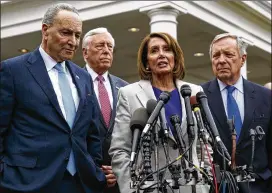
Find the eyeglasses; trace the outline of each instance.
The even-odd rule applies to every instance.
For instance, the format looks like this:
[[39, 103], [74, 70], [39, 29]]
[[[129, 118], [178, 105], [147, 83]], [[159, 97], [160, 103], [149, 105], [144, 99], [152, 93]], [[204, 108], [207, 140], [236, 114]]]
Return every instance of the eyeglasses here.
[[106, 48], [111, 52], [113, 51], [113, 45], [109, 43], [98, 43], [97, 45], [96, 43], [94, 47], [98, 50], [102, 50]]

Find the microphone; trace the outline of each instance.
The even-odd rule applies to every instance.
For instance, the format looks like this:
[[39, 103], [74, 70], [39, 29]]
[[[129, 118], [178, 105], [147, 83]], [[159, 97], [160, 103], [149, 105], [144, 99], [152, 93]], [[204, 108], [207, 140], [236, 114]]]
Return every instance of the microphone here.
[[193, 138], [194, 138], [195, 133], [194, 132], [194, 123], [192, 111], [190, 102], [191, 90], [190, 86], [186, 84], [184, 85], [182, 85], [180, 89], [180, 92], [183, 98], [184, 98], [185, 104], [186, 113], [187, 125], [189, 128], [189, 130], [187, 130], [191, 133], [189, 133], [192, 139]]
[[192, 107], [192, 109], [197, 108], [195, 107], [199, 107], [199, 104], [197, 103], [196, 96], [191, 96], [190, 99], [190, 103]]
[[[184, 141], [182, 137], [181, 126], [180, 117], [177, 115], [173, 115], [170, 117], [170, 121], [173, 127], [174, 132], [172, 132], [173, 135], [175, 140], [176, 140], [179, 151], [182, 156], [182, 153], [184, 157], [187, 158], [187, 154], [183, 154], [185, 153], [186, 149], [186, 146]], [[187, 163], [186, 165], [185, 159], [181, 159], [181, 165], [184, 170], [187, 168]]]
[[[149, 116], [152, 112], [153, 112], [156, 107], [157, 103], [158, 102], [154, 99], [151, 99], [147, 101], [146, 108]], [[158, 132], [157, 128], [154, 132], [154, 140], [156, 143], [157, 144], [158, 144], [159, 138]], [[151, 128], [152, 126], [153, 128], [156, 122], [154, 120], [154, 124], [153, 122], [154, 125], [152, 125], [151, 124]]]
[[148, 115], [151, 115], [155, 108], [156, 108], [157, 102], [155, 99], [151, 99], [147, 101], [146, 108]]
[[213, 135], [213, 136], [219, 145], [220, 147], [224, 152], [229, 162], [231, 159], [230, 154], [229, 154], [227, 149], [226, 148], [219, 135], [219, 133], [216, 126], [212, 115], [210, 109], [208, 105], [208, 102], [206, 94], [203, 92], [199, 92], [196, 94], [196, 98], [198, 102], [202, 108], [203, 111], [205, 115], [205, 117], [210, 127], [208, 128], [210, 128]]
[[205, 162], [204, 161], [205, 155], [204, 144], [207, 144], [209, 139], [209, 134], [208, 136], [207, 131], [204, 125], [200, 109], [196, 99], [196, 96], [192, 96], [191, 98], [190, 96], [190, 103], [192, 107], [193, 112], [195, 116], [197, 124], [199, 136], [200, 150], [200, 168], [204, 169]]
[[142, 107], [137, 109], [136, 109], [133, 114], [131, 119], [130, 126], [131, 131], [132, 129], [133, 135], [132, 145], [131, 152], [130, 167], [132, 167], [134, 163], [136, 154], [137, 154], [137, 149], [140, 137], [140, 135], [146, 123], [148, 118], [148, 114], [146, 109]]
[[173, 115], [170, 117], [170, 121], [172, 125], [174, 130], [173, 135], [176, 141], [181, 154], [185, 152], [186, 148], [185, 142], [183, 141], [181, 129], [181, 124], [180, 117], [177, 115]]
[[197, 127], [198, 127], [200, 134], [200, 138], [201, 136], [205, 144], [208, 142], [209, 137], [208, 135], [205, 127], [204, 124], [201, 113], [199, 106], [196, 99], [196, 96], [191, 96], [190, 99], [190, 103], [192, 107], [192, 109], [194, 113], [197, 123]]
[[147, 123], [143, 130], [141, 137], [142, 139], [144, 136], [149, 130], [153, 125], [159, 114], [163, 106], [167, 103], [170, 98], [170, 94], [167, 92], [162, 92], [159, 97], [159, 100], [154, 110], [151, 114], [148, 120], [147, 119]]
[[167, 122], [165, 114], [165, 109], [163, 106], [162, 108], [159, 115], [160, 120], [161, 124], [161, 127], [163, 131], [165, 137], [168, 138], [169, 134], [169, 129], [167, 125]]

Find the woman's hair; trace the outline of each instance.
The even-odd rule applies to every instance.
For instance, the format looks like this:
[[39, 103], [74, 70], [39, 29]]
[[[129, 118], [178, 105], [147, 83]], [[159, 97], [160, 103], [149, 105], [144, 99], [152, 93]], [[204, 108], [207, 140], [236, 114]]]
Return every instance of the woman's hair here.
[[183, 52], [177, 41], [170, 35], [167, 33], [160, 32], [156, 32], [148, 35], [142, 41], [138, 51], [137, 65], [140, 78], [140, 79], [145, 80], [151, 80], [152, 78], [152, 73], [150, 69], [146, 69], [148, 65], [147, 57], [148, 53], [148, 45], [151, 39], [156, 37], [164, 40], [172, 51], [173, 51], [174, 55], [174, 63], [175, 61], [173, 72], [173, 78], [176, 79], [183, 79], [185, 75], [185, 68], [184, 61]]

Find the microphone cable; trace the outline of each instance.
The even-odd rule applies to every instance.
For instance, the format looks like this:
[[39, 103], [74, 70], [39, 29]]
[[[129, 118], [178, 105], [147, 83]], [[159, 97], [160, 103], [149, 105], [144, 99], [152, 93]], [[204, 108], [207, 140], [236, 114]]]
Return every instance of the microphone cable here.
[[[221, 172], [221, 175], [224, 175], [224, 181], [226, 182], [228, 190], [228, 193], [238, 193], [238, 186], [236, 180], [232, 174], [231, 172], [227, 171], [223, 172], [225, 173]], [[221, 190], [222, 186], [222, 184], [220, 184], [219, 188], [219, 192]]]
[[183, 156], [187, 153], [192, 146], [193, 145], [193, 141], [192, 141], [188, 148], [179, 156], [174, 160], [169, 163], [163, 167], [159, 169], [158, 170], [151, 173], [144, 177], [137, 186], [137, 191], [135, 192], [139, 193], [139, 190], [144, 190], [147, 188], [142, 189], [141, 186], [144, 182], [147, 179], [152, 175], [163, 170], [176, 162], [182, 158], [184, 158]]
[[216, 144], [217, 142], [216, 143], [215, 139], [212, 134], [210, 128], [208, 124], [204, 123], [205, 127], [206, 129], [207, 127], [207, 131], [209, 134], [209, 138], [210, 136], [212, 140], [210, 141], [209, 139], [208, 141], [214, 151], [215, 152], [216, 152], [222, 157], [223, 161], [231, 161], [227, 159], [224, 155], [224, 153], [222, 149], [220, 151], [218, 145]]
[[206, 178], [207, 178], [209, 183], [215, 191], [215, 187], [213, 183], [209, 178], [208, 174], [201, 169], [201, 168], [197, 166], [186, 158], [184, 156], [184, 160], [185, 159], [191, 164], [199, 171], [203, 174], [204, 174]]
[[214, 165], [211, 160], [211, 156], [208, 150], [208, 147], [206, 143], [205, 146], [208, 156], [209, 160], [209, 161], [211, 165], [213, 178], [214, 180], [214, 184], [215, 188], [214, 186], [215, 193], [218, 193], [218, 190], [216, 177], [214, 167]]

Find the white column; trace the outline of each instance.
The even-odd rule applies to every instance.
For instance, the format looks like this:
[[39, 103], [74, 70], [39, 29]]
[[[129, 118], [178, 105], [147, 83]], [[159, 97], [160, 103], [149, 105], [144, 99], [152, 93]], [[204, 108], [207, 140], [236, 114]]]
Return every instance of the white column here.
[[179, 14], [179, 11], [175, 9], [171, 8], [156, 8], [158, 9], [153, 9], [147, 12], [147, 14], [150, 18], [150, 27], [151, 33], [154, 32], [165, 32], [170, 34], [173, 38], [177, 39], [177, 25], [178, 23], [176, 19]]
[[[245, 62], [244, 63], [244, 64], [241, 69], [241, 72], [240, 72], [242, 76], [246, 79], [247, 79], [247, 58]], [[248, 46], [254, 46], [254, 43], [251, 41], [241, 36], [241, 38], [244, 44], [245, 48], [245, 50], [246, 50]]]

